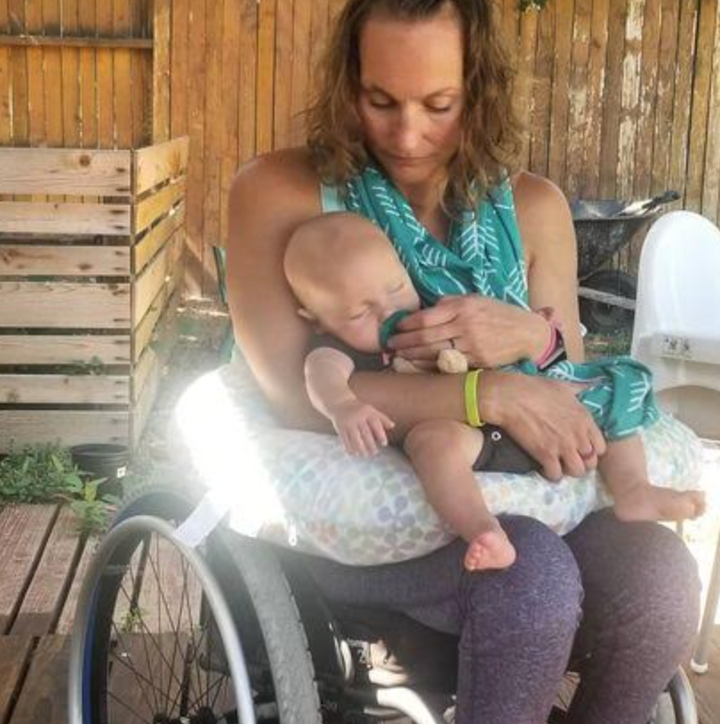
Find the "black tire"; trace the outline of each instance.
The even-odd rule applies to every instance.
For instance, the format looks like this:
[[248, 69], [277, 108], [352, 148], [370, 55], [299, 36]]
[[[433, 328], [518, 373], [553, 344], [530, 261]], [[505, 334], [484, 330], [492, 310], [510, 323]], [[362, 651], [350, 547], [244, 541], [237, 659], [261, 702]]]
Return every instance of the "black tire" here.
[[[634, 318], [634, 311], [588, 299], [580, 298], [580, 316], [582, 324], [592, 333], [607, 334], [631, 330]], [[581, 281], [582, 286], [634, 300], [637, 293], [637, 282], [635, 276], [619, 270], [601, 270]]]
[[[210, 567], [230, 608], [241, 643], [254, 694], [256, 721], [273, 721], [282, 724], [321, 724], [319, 699], [305, 633], [293, 598], [283, 572], [269, 547], [219, 528], [202, 544], [203, 556]], [[116, 524], [138, 515], [153, 516], [177, 525], [187, 517], [198, 502], [200, 495], [183, 487], [178, 488], [154, 485], [135, 489], [127, 496], [116, 520]], [[230, 675], [220, 648], [206, 642], [215, 640], [218, 631], [208, 624], [204, 658], [200, 665], [225, 675]], [[94, 668], [106, 666], [102, 651], [95, 658]], [[114, 607], [115, 602], [111, 591], [101, 605]], [[92, 724], [107, 722], [101, 716], [92, 719]], [[97, 617], [101, 622], [108, 612], [102, 613]], [[95, 709], [102, 711], [101, 704]]]

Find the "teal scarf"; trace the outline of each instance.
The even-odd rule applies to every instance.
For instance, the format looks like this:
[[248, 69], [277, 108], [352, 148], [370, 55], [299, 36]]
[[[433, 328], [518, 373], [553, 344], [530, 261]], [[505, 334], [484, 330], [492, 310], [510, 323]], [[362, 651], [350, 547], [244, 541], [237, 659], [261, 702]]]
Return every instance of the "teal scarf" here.
[[[347, 183], [347, 208], [371, 220], [389, 237], [408, 272], [424, 305], [431, 306], [443, 295], [479, 294], [529, 309], [526, 271], [510, 183], [506, 181], [488, 192], [475, 213], [467, 212], [451, 224], [447, 246], [440, 243], [418, 222], [410, 205], [397, 188], [373, 165]], [[646, 367], [628, 357], [616, 357], [581, 364], [562, 362], [541, 373], [532, 361], [526, 360], [506, 368], [532, 375], [540, 374], [550, 378], [592, 384], [579, 397], [609, 439], [619, 439], [633, 434], [657, 420], [658, 411], [653, 398], [651, 373]]]

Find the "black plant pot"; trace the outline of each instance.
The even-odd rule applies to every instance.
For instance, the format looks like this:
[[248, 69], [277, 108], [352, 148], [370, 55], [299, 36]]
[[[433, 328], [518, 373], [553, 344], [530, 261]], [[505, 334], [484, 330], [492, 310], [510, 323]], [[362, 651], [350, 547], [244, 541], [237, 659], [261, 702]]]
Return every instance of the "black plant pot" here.
[[94, 479], [105, 479], [98, 485], [98, 496], [110, 494], [121, 497], [123, 490], [122, 480], [126, 475], [129, 458], [129, 450], [126, 446], [114, 444], [98, 444], [75, 445], [71, 450], [73, 461], [82, 472]]

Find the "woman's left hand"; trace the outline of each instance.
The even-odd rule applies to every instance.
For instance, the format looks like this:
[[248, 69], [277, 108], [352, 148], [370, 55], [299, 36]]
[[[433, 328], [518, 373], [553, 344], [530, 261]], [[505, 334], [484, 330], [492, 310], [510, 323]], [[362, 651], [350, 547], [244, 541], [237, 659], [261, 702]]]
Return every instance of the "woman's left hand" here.
[[475, 294], [458, 296], [445, 296], [432, 308], [420, 310], [404, 318], [398, 325], [398, 333], [389, 339], [388, 344], [399, 356], [412, 360], [434, 360], [442, 349], [454, 348], [464, 353], [471, 367], [491, 368], [514, 363], [524, 358], [534, 359], [540, 356], [550, 341], [551, 331], [549, 323], [540, 315], [513, 305]]

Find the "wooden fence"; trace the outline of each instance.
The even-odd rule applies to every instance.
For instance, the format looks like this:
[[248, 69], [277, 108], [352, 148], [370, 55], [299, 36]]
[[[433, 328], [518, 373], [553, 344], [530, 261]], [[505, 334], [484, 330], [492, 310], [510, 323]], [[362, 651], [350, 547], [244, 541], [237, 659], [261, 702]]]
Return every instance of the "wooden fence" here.
[[67, 445], [95, 442], [136, 443], [150, 412], [175, 335], [176, 288], [181, 278], [181, 258], [185, 242], [183, 224], [188, 144], [185, 138], [138, 150], [0, 149], [0, 194], [16, 194], [13, 200], [0, 200], [0, 452], [29, 443], [60, 441]]
[[[155, 0], [151, 9], [148, 0], [0, 0], [0, 145], [133, 146], [181, 135], [191, 136], [187, 209], [189, 244], [190, 292], [213, 292], [211, 244], [226, 243], [226, 195], [237, 166], [261, 152], [303, 142], [303, 112], [313, 88], [312, 69], [318, 66], [329, 25], [346, 0]], [[525, 110], [528, 134], [522, 159], [527, 167], [556, 181], [570, 197], [643, 197], [671, 187], [682, 192], [684, 206], [717, 221], [720, 207], [720, 0], [549, 0], [544, 10], [520, 13], [517, 0], [495, 0], [501, 12], [503, 30], [518, 68], [518, 107]], [[16, 36], [27, 31], [44, 37], [21, 41]], [[75, 37], [86, 37], [86, 46], [67, 45]]]

